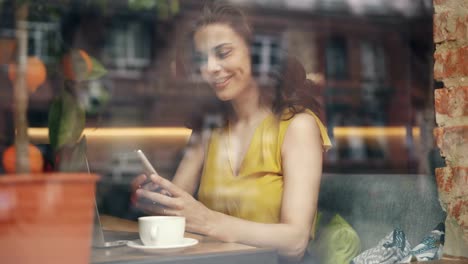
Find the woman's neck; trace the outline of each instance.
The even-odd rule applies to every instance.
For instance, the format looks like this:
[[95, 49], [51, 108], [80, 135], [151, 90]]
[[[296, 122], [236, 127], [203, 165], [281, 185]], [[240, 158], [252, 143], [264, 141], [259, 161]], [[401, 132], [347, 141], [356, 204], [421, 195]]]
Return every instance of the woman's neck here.
[[272, 111], [266, 106], [261, 104], [259, 88], [255, 83], [250, 89], [246, 89], [244, 93], [237, 98], [231, 102], [233, 107], [234, 113], [235, 114], [234, 121], [237, 123], [241, 123], [252, 124], [256, 123]]

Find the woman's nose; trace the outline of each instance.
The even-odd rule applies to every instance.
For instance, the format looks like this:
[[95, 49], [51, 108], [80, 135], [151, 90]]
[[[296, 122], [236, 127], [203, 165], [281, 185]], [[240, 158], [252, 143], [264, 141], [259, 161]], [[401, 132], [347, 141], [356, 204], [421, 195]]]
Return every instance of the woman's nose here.
[[208, 57], [206, 67], [207, 72], [211, 73], [218, 72], [221, 68], [221, 67], [218, 60], [216, 58], [212, 57]]

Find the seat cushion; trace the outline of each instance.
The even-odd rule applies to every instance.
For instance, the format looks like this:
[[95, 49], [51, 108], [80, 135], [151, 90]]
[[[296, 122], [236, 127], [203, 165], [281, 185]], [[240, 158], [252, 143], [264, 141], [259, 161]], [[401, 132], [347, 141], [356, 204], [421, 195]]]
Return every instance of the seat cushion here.
[[324, 226], [323, 222], [325, 217], [319, 213], [318, 223], [317, 238], [316, 240], [310, 242], [307, 250], [309, 254], [320, 260], [320, 263], [329, 264], [348, 264], [360, 251], [360, 239], [356, 232], [343, 217], [338, 214], [334, 215]]
[[392, 232], [395, 228], [399, 228], [405, 232], [410, 243], [415, 245], [436, 225], [445, 220], [445, 214], [440, 205], [434, 176], [428, 175], [406, 174], [323, 174], [320, 191], [318, 210], [329, 215], [340, 214], [356, 231], [361, 241], [362, 251], [375, 246], [386, 234]]

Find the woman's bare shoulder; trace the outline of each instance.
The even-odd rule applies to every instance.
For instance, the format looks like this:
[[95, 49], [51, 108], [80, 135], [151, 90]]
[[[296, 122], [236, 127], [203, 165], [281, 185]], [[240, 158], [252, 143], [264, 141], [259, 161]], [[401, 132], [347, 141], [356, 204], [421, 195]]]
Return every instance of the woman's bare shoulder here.
[[308, 133], [312, 131], [316, 131], [318, 134], [320, 131], [317, 122], [316, 118], [310, 113], [308, 112], [301, 112], [303, 113], [298, 113], [294, 115], [291, 119], [291, 120], [290, 124], [288, 128], [288, 132], [290, 131], [294, 131], [297, 133], [306, 132]]

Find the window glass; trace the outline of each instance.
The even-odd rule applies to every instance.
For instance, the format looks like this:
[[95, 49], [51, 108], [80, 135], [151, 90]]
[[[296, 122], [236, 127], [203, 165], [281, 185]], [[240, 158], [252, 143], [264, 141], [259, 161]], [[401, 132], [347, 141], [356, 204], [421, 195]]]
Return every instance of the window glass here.
[[[433, 6], [431, 0], [273, 0], [225, 0], [244, 9], [249, 26], [243, 29], [242, 18], [229, 24], [217, 22], [217, 16], [197, 25], [194, 20], [207, 12], [203, 6], [216, 0], [56, 0], [52, 1], [0, 0], [0, 158], [21, 134], [38, 148], [44, 160], [42, 172], [90, 172], [100, 175], [95, 198], [97, 207], [103, 214], [134, 220], [146, 213], [132, 205], [132, 181], [145, 170], [134, 150], [142, 149], [162, 177], [172, 180], [184, 155], [192, 155], [191, 147], [203, 141], [203, 151], [208, 151], [209, 144], [220, 130], [228, 138], [240, 98], [247, 101], [255, 97], [245, 91], [252, 87], [261, 91], [256, 101], [273, 113], [286, 105], [288, 109], [303, 110], [296, 105], [304, 105], [318, 116], [333, 146], [323, 153], [322, 185], [319, 194], [319, 209], [332, 207], [347, 220], [362, 213], [366, 218], [351, 223], [362, 239], [362, 249], [376, 245], [386, 229], [406, 225], [417, 231], [408, 235], [415, 246], [426, 227], [437, 224], [430, 221], [440, 216], [434, 168], [446, 166], [434, 139], [435, 118], [433, 89], [445, 86], [434, 82]], [[234, 41], [213, 48], [207, 53], [203, 44], [195, 45], [195, 31], [213, 24], [230, 27], [235, 34], [247, 43], [248, 56], [242, 56]], [[19, 98], [15, 85], [20, 75], [17, 65], [24, 60], [31, 72], [24, 72], [26, 97]], [[280, 177], [284, 177], [282, 148], [274, 153]], [[208, 46], [226, 37], [226, 29], [207, 41]], [[20, 128], [17, 111], [25, 111], [27, 122]], [[250, 146], [248, 139], [256, 131], [254, 127], [241, 137], [246, 146]], [[18, 7], [28, 1], [26, 16], [19, 18]], [[8, 164], [0, 163], [0, 178], [8, 173]], [[265, 155], [273, 150], [263, 146], [253, 150]], [[197, 198], [201, 180], [197, 177], [193, 195]], [[270, 142], [281, 142], [284, 138], [257, 137]], [[0, 219], [4, 196], [0, 193]], [[236, 200], [227, 207], [237, 208]], [[206, 168], [204, 164], [197, 167], [201, 172]], [[221, 147], [230, 146], [230, 138]], [[60, 191], [55, 189], [47, 200]], [[229, 91], [230, 83], [237, 84]], [[270, 127], [263, 131], [277, 131]]]
[[151, 60], [151, 49], [152, 45], [151, 32], [150, 28], [142, 22], [129, 20], [124, 22], [113, 23], [108, 30], [107, 42], [103, 51], [103, 60], [110, 65], [117, 74], [127, 75], [136, 74], [150, 64]]
[[347, 48], [346, 39], [343, 37], [333, 37], [327, 40], [326, 51], [326, 69], [327, 77], [336, 80], [340, 80], [348, 78], [348, 72], [349, 68], [347, 54]]

